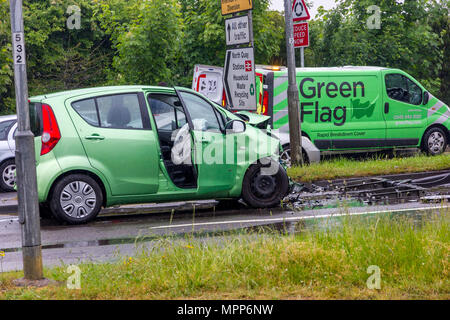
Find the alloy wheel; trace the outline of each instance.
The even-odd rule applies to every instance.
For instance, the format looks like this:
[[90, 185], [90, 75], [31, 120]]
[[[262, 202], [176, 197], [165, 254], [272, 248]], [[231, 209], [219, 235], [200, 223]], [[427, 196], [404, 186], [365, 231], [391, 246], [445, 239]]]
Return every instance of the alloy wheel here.
[[89, 215], [94, 211], [96, 204], [97, 199], [95, 191], [92, 186], [87, 183], [83, 181], [74, 181], [65, 186], [60, 195], [60, 204], [65, 214], [73, 218], [80, 219], [85, 217]]
[[3, 170], [2, 177], [4, 183], [8, 186], [12, 188], [14, 188], [14, 187], [16, 180], [16, 174], [15, 176], [16, 169], [16, 165], [14, 164], [10, 164], [12, 165], [9, 165]]
[[441, 132], [435, 131], [430, 134], [430, 135], [428, 139], [428, 147], [431, 153], [436, 154], [443, 152], [445, 145], [445, 138]]

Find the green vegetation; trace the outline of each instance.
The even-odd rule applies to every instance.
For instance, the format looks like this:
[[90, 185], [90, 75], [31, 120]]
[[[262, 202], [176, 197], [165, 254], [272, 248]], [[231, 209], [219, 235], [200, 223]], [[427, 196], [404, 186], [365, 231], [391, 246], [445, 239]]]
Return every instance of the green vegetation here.
[[[355, 217], [347, 216], [338, 220], [323, 220], [314, 228], [305, 228], [302, 222], [295, 227], [300, 231], [296, 236], [281, 234], [245, 235], [221, 238], [210, 241], [202, 242], [189, 238], [182, 242], [163, 238], [154, 249], [140, 249], [136, 257], [124, 257], [117, 263], [79, 265], [82, 273], [80, 290], [69, 290], [64, 286], [35, 289], [15, 288], [10, 280], [20, 277], [20, 273], [0, 274], [0, 298], [7, 299], [172, 299], [187, 298], [210, 299], [330, 299], [450, 299], [449, 259], [450, 249], [449, 217], [450, 211], [442, 209], [440, 214], [432, 214], [420, 222], [409, 216], [390, 215], [366, 217]], [[368, 289], [368, 266], [380, 267], [381, 289]], [[65, 266], [46, 270], [46, 276], [64, 283], [68, 277]]]
[[395, 158], [391, 159], [385, 159], [378, 157], [366, 160], [355, 160], [341, 157], [312, 164], [301, 167], [293, 167], [288, 169], [288, 174], [294, 181], [303, 182], [309, 182], [321, 180], [329, 180], [341, 178], [370, 176], [432, 171], [436, 171], [450, 169], [450, 154], [444, 154], [432, 157], [424, 155], [420, 155], [412, 157]]
[[[194, 64], [223, 65], [225, 54], [224, 18], [220, 12], [220, 1], [216, 0], [91, 0], [24, 0], [24, 15], [30, 96], [62, 90], [113, 84], [156, 84], [161, 80], [173, 85], [190, 86]], [[450, 105], [450, 74], [449, 70], [450, 30], [448, 0], [420, 0], [406, 1], [384, 0], [375, 2], [381, 11], [381, 29], [368, 29], [366, 23], [373, 13], [367, 11], [368, 7], [374, 4], [372, 0], [337, 0], [337, 9], [328, 11], [321, 9], [318, 16], [310, 22], [311, 47], [305, 49], [305, 62], [307, 67], [354, 65], [370, 65], [400, 68], [412, 75], [437, 97]], [[284, 13], [268, 10], [270, 0], [254, 0], [255, 59], [258, 64], [286, 64], [284, 25]], [[0, 0], [0, 114], [15, 113], [9, 14], [9, 0]], [[81, 10], [81, 29], [67, 29], [66, 20], [74, 13], [66, 10], [75, 3]]]

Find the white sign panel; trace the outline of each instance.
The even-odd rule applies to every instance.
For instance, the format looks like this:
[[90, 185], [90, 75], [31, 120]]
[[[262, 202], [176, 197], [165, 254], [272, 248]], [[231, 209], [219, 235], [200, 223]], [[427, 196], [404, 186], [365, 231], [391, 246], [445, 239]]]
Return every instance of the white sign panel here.
[[14, 41], [13, 46], [14, 64], [19, 65], [25, 64], [25, 50], [24, 39], [24, 35], [21, 31], [20, 33], [14, 33], [13, 35], [13, 39]]
[[233, 45], [245, 44], [250, 43], [250, 39], [249, 20], [247, 15], [241, 16], [233, 18], [227, 19], [225, 21], [226, 45], [228, 46]]
[[253, 48], [241, 48], [239, 49], [235, 49], [227, 50], [226, 55], [224, 78], [225, 88], [227, 96], [228, 102], [233, 110], [245, 110], [256, 111], [257, 109], [255, 78], [254, 52]]
[[211, 66], [199, 65], [195, 65], [193, 78], [192, 89], [203, 94], [211, 100], [219, 104], [222, 104], [223, 94], [223, 68]]

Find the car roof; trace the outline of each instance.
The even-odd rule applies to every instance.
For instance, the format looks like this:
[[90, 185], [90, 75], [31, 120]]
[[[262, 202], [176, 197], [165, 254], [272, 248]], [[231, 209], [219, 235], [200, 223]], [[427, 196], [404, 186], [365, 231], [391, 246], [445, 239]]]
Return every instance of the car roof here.
[[3, 116], [0, 116], [0, 122], [8, 121], [11, 120], [15, 120], [17, 119], [17, 115], [7, 115]]
[[104, 93], [110, 93], [115, 91], [138, 90], [147, 90], [161, 92], [172, 92], [174, 91], [173, 87], [164, 87], [144, 85], [124, 85], [122, 86], [110, 86], [87, 88], [70, 90], [53, 93], [36, 96], [30, 97], [30, 100], [36, 101], [40, 101], [48, 99], [61, 98], [70, 98], [87, 94]]
[[[296, 72], [299, 73], [303, 72], [306, 73], [322, 73], [345, 72], [378, 72], [384, 70], [388, 70], [389, 68], [373, 66], [344, 66], [340, 67], [314, 67], [296, 68]], [[274, 71], [272, 72], [279, 74], [287, 73], [287, 68], [281, 66], [281, 70], [275, 71], [272, 70], [268, 67], [261, 66], [257, 66], [256, 71], [265, 73]]]

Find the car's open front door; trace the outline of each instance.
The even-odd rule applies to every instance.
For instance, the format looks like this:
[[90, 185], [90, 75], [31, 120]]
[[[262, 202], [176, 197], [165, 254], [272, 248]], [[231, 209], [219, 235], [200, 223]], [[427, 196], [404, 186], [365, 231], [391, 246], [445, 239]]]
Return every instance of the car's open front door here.
[[234, 159], [234, 155], [229, 153], [235, 151], [235, 144], [233, 139], [227, 146], [227, 137], [224, 131], [224, 120], [222, 116], [207, 100], [196, 94], [187, 91], [177, 90], [177, 94], [184, 107], [193, 139], [192, 154], [192, 160], [197, 171], [198, 179], [199, 192], [204, 192], [212, 194], [222, 195], [234, 185], [236, 177], [236, 165]]

